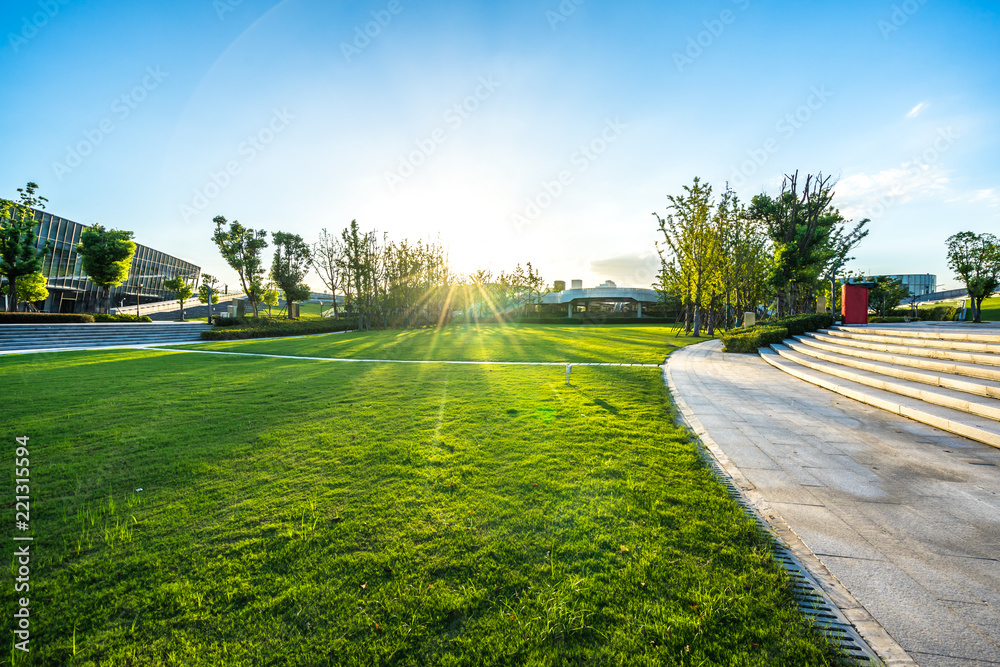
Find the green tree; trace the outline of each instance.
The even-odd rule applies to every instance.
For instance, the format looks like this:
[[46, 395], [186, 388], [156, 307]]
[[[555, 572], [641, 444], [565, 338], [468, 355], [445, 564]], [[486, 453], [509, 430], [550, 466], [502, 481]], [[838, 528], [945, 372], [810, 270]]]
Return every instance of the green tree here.
[[170, 279], [164, 281], [164, 287], [168, 290], [174, 292], [179, 302], [180, 312], [180, 320], [184, 322], [184, 307], [185, 303], [194, 293], [192, 286], [189, 285], [185, 277], [179, 275], [174, 278]]
[[216, 287], [220, 281], [210, 274], [203, 273], [201, 276], [201, 284], [198, 291], [198, 298], [200, 303], [209, 304], [209, 289], [211, 289], [211, 304], [218, 304], [220, 299]]
[[100, 296], [99, 312], [107, 314], [110, 309], [110, 288], [119, 286], [128, 279], [131, 262], [137, 246], [132, 240], [133, 232], [121, 230], [107, 230], [98, 223], [81, 232], [81, 240], [76, 247], [77, 253], [82, 259], [83, 269], [91, 281], [101, 287]]
[[[689, 331], [693, 326], [693, 336], [700, 336], [705, 311], [717, 286], [713, 284], [719, 277], [721, 254], [721, 237], [718, 228], [722, 213], [713, 205], [711, 186], [695, 177], [692, 186], [684, 186], [684, 194], [679, 196], [667, 195], [670, 202], [666, 219], [654, 213], [664, 238], [664, 247], [659, 248], [662, 262], [660, 278], [663, 291], [680, 293], [685, 308], [685, 326]], [[731, 194], [727, 191], [726, 197], [731, 199]]]
[[198, 296], [199, 302], [208, 305], [208, 323], [212, 324], [213, 314], [212, 305], [219, 304], [219, 298], [217, 286], [220, 281], [215, 277], [209, 274], [203, 273], [201, 276], [201, 284], [198, 290]]
[[25, 187], [18, 189], [19, 199], [17, 203], [4, 199], [0, 199], [0, 276], [6, 279], [11, 288], [8, 309], [12, 312], [17, 312], [21, 291], [17, 285], [19, 279], [39, 272], [42, 268], [44, 257], [52, 253], [53, 246], [51, 242], [46, 242], [41, 250], [37, 248], [37, 236], [35, 229], [34, 208], [43, 209], [47, 199], [36, 194], [37, 184], [30, 182]]
[[[49, 294], [47, 287], [47, 280], [41, 271], [22, 277], [16, 282], [17, 296], [18, 301], [26, 304], [35, 311], [34, 302], [45, 300]], [[9, 294], [10, 289], [10, 285], [4, 285], [0, 291], [4, 294]]]
[[254, 230], [243, 226], [235, 219], [226, 230], [227, 219], [223, 216], [216, 216], [213, 221], [217, 227], [212, 238], [226, 262], [237, 272], [243, 289], [250, 301], [254, 316], [258, 317], [258, 303], [262, 291], [265, 272], [261, 252], [267, 245], [267, 232], [263, 230]]
[[261, 297], [261, 302], [268, 307], [268, 315], [271, 316], [271, 309], [279, 304], [280, 294], [277, 286], [273, 283], [268, 283], [262, 291]]
[[275, 247], [270, 277], [275, 282], [285, 295], [285, 300], [288, 305], [288, 317], [291, 317], [291, 303], [308, 299], [311, 292], [308, 286], [303, 283], [312, 261], [312, 253], [310, 247], [299, 235], [282, 232], [277, 232], [272, 235]]
[[866, 281], [871, 282], [872, 286], [869, 290], [869, 309], [875, 312], [882, 317], [886, 317], [906, 299], [910, 293], [908, 288], [903, 285], [901, 280], [892, 278], [888, 276], [877, 276]]
[[792, 175], [786, 175], [778, 198], [763, 194], [754, 197], [748, 214], [766, 226], [773, 245], [774, 259], [769, 281], [778, 298], [778, 310], [780, 314], [794, 313], [806, 310], [814, 298], [819, 279], [830, 271], [833, 264], [840, 266], [847, 260], [847, 254], [868, 233], [863, 229], [869, 220], [862, 220], [850, 233], [843, 229], [849, 222], [831, 205], [834, 195], [831, 177], [807, 175], [800, 193], [798, 172]]
[[973, 305], [974, 322], [981, 323], [981, 308], [983, 300], [992, 295], [1000, 285], [1000, 241], [994, 235], [987, 233], [979, 234], [969, 231], [956, 234], [947, 239], [948, 251], [947, 255], [949, 267], [956, 272], [957, 278], [963, 281]]

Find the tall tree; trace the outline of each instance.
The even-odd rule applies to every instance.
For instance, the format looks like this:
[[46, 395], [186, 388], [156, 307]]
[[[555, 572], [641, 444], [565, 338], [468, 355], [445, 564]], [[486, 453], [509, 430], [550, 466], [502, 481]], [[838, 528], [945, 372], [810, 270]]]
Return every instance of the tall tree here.
[[329, 234], [326, 228], [322, 228], [319, 239], [313, 246], [313, 264], [322, 282], [330, 292], [333, 297], [334, 318], [339, 317], [337, 301], [337, 293], [342, 290], [343, 283], [348, 282], [348, 273], [345, 266], [343, 245], [337, 236]]
[[250, 301], [254, 316], [258, 316], [258, 303], [263, 287], [262, 283], [265, 273], [261, 252], [267, 245], [267, 231], [247, 228], [234, 219], [226, 230], [227, 219], [220, 215], [213, 218], [216, 228], [212, 238], [226, 262], [237, 272], [243, 289]]
[[993, 234], [987, 233], [979, 234], [970, 231], [957, 233], [946, 240], [948, 251], [947, 255], [949, 267], [955, 271], [958, 279], [962, 280], [965, 285], [973, 304], [974, 322], [981, 323], [981, 308], [983, 300], [992, 295], [1000, 285], [1000, 241]]
[[679, 291], [691, 316], [686, 315], [686, 325], [693, 324], [693, 335], [700, 336], [705, 311], [715, 287], [712, 282], [718, 279], [720, 255], [720, 236], [718, 232], [719, 210], [713, 211], [714, 205], [711, 198], [712, 188], [695, 176], [692, 186], [684, 186], [684, 194], [679, 196], [669, 195], [668, 215], [665, 219], [655, 213], [666, 247], [666, 254], [661, 250], [662, 267], [660, 280], [667, 281], [663, 288], [669, 291]]
[[137, 246], [132, 240], [133, 235], [132, 231], [117, 230], [108, 230], [96, 223], [82, 232], [80, 241], [75, 248], [82, 259], [83, 270], [92, 282], [101, 288], [100, 295], [99, 312], [107, 314], [110, 309], [110, 288], [119, 286], [128, 279], [131, 262]]
[[311, 291], [304, 283], [305, 276], [308, 272], [312, 259], [310, 247], [299, 235], [282, 232], [274, 232], [273, 239], [275, 246], [270, 277], [284, 293], [286, 302], [288, 306], [287, 313], [290, 319], [292, 315], [291, 303], [308, 299]]
[[170, 279], [164, 281], [164, 287], [168, 290], [174, 292], [179, 302], [180, 312], [180, 320], [184, 322], [184, 309], [185, 303], [194, 293], [192, 286], [188, 284], [187, 280], [182, 276], [179, 275], [174, 278]]
[[17, 283], [20, 278], [40, 272], [42, 268], [44, 257], [52, 253], [53, 247], [52, 242], [46, 242], [41, 250], [37, 248], [36, 224], [33, 209], [43, 209], [47, 199], [35, 193], [39, 185], [29, 181], [24, 188], [18, 188], [19, 200], [15, 202], [0, 198], [0, 277], [5, 277], [10, 287], [9, 291], [8, 308], [12, 313], [17, 311], [20, 298]]
[[754, 197], [748, 214], [766, 226], [774, 248], [774, 261], [769, 281], [777, 293], [779, 314], [800, 312], [813, 299], [820, 277], [835, 264], [842, 265], [850, 251], [868, 233], [864, 229], [867, 219], [859, 223], [849, 232], [843, 229], [849, 222], [831, 205], [834, 195], [831, 176], [807, 175], [800, 192], [799, 173], [785, 176], [780, 194], [775, 198], [763, 193]]

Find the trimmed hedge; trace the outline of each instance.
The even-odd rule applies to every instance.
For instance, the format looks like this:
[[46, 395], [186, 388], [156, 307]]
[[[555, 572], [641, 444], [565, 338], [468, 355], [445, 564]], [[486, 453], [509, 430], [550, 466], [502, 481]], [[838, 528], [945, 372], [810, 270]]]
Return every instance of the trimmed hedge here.
[[53, 313], [32, 313], [10, 312], [0, 312], [0, 323], [13, 324], [44, 323], [92, 323], [96, 320], [93, 315], [87, 314]]
[[809, 332], [830, 328], [833, 324], [833, 316], [827, 313], [820, 313], [816, 314], [807, 314], [792, 316], [765, 321], [761, 323], [764, 326], [770, 326], [783, 327], [787, 328], [790, 336], [802, 335]]
[[921, 320], [942, 321], [951, 321], [956, 319], [959, 309], [954, 306], [936, 306], [931, 308], [918, 309], [918, 315]]
[[756, 353], [759, 348], [768, 346], [772, 344], [779, 343], [789, 337], [789, 331], [786, 327], [761, 325], [743, 329], [735, 329], [722, 335], [725, 352], [740, 353]]
[[781, 342], [788, 337], [802, 335], [815, 330], [830, 328], [833, 324], [833, 316], [827, 313], [797, 315], [764, 321], [752, 327], [732, 330], [723, 334], [722, 338], [725, 352], [752, 353], [762, 347]]
[[121, 313], [121, 314], [112, 315], [108, 314], [94, 314], [93, 316], [95, 321], [104, 323], [109, 322], [113, 323], [124, 322], [153, 322], [152, 318], [148, 316], [138, 316], [130, 314]]
[[257, 321], [248, 327], [245, 323], [241, 326], [225, 325], [202, 331], [200, 335], [203, 340], [237, 340], [261, 338], [309, 335], [353, 330], [354, 323], [331, 320], [310, 320], [300, 321], [280, 320], [269, 318], [259, 318], [268, 322]]
[[901, 323], [906, 322], [911, 319], [907, 317], [897, 316], [888, 316], [886, 317], [870, 317], [868, 321], [870, 323]]

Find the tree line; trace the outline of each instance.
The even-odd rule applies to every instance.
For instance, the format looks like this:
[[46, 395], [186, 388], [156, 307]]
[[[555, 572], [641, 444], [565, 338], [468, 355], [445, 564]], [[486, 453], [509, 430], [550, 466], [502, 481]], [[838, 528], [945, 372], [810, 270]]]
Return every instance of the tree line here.
[[850, 258], [849, 254], [867, 234], [868, 219], [850, 222], [832, 205], [834, 194], [831, 177], [807, 175], [803, 183], [797, 173], [785, 176], [780, 192], [775, 197], [762, 192], [745, 205], [728, 186], [716, 200], [711, 186], [697, 178], [678, 195], [668, 195], [669, 205], [665, 217], [654, 212], [662, 238], [657, 247], [662, 261], [657, 287], [663, 301], [672, 300], [680, 304], [686, 330], [699, 335], [704, 328], [711, 336], [716, 326], [728, 327], [741, 323], [744, 312], [759, 312], [772, 303], [778, 315], [789, 315], [815, 310], [816, 297]]
[[[270, 276], [289, 302], [307, 299], [310, 291], [303, 281], [309, 270], [314, 270], [332, 297], [332, 317], [350, 317], [361, 330], [447, 324], [457, 310], [472, 319], [499, 317], [536, 305], [546, 291], [544, 281], [530, 263], [523, 269], [519, 263], [513, 271], [495, 274], [482, 269], [469, 276], [463, 276], [451, 270], [447, 251], [439, 240], [393, 240], [385, 233], [362, 229], [355, 219], [338, 233], [322, 229], [316, 242], [309, 244], [297, 235], [278, 232], [273, 235], [275, 250]], [[259, 304], [267, 303], [268, 287], [264, 282], [263, 250], [268, 246], [267, 231], [245, 227], [237, 221], [230, 222], [223, 216], [217, 216], [213, 239], [225, 260], [237, 273], [255, 316], [259, 316]], [[340, 308], [338, 296], [343, 299], [344, 309]]]
[[[664, 304], [676, 304], [683, 313], [685, 329], [697, 335], [704, 329], [711, 335], [715, 326], [729, 327], [741, 323], [744, 312], [784, 316], [815, 311], [817, 296], [827, 296], [830, 308], [835, 311], [838, 288], [844, 280], [861, 280], [870, 285], [870, 307], [885, 317], [910, 294], [902, 283], [887, 276], [863, 277], [844, 270], [851, 253], [868, 234], [869, 219], [847, 220], [834, 205], [834, 184], [830, 176], [806, 175], [804, 182], [797, 172], [785, 176], [779, 194], [760, 193], [747, 206], [727, 187], [716, 200], [711, 186], [697, 178], [678, 195], [670, 195], [666, 216], [654, 212], [662, 239], [657, 245], [662, 263], [656, 287]], [[975, 321], [980, 323], [982, 302], [1000, 288], [1000, 240], [988, 233], [960, 232], [946, 240], [948, 265], [967, 288]]]

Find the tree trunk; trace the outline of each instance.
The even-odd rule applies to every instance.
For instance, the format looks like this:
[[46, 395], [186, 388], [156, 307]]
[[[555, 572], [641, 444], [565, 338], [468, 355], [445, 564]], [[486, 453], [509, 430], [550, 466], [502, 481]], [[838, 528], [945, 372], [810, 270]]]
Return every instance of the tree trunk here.
[[974, 323], [981, 323], [981, 307], [982, 303], [986, 296], [982, 297], [978, 297], [973, 299], [974, 309]]
[[8, 287], [10, 304], [8, 308], [9, 312], [18, 312], [19, 308], [19, 303], [17, 293], [17, 276], [13, 275], [8, 276], [9, 280]]

